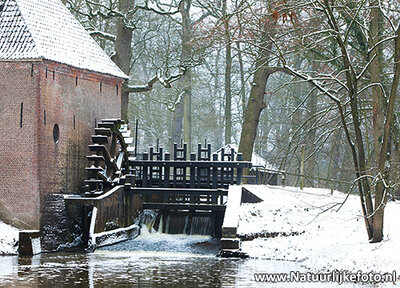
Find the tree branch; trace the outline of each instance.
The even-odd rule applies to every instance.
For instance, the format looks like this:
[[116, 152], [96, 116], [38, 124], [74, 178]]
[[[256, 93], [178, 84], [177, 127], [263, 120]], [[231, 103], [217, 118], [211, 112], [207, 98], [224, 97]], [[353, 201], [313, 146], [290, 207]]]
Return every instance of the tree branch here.
[[153, 77], [150, 81], [143, 85], [126, 85], [125, 88], [127, 92], [132, 93], [139, 93], [151, 91], [156, 83], [159, 83], [166, 88], [172, 88], [172, 83], [176, 81], [182, 77], [186, 72], [186, 68], [182, 68], [181, 72], [177, 73], [179, 74], [172, 75], [166, 79], [162, 78], [161, 73], [157, 73], [157, 75]]
[[112, 34], [101, 31], [96, 30], [88, 31], [88, 33], [92, 36], [94, 36], [102, 38], [110, 41], [115, 42], [116, 38], [116, 36]]

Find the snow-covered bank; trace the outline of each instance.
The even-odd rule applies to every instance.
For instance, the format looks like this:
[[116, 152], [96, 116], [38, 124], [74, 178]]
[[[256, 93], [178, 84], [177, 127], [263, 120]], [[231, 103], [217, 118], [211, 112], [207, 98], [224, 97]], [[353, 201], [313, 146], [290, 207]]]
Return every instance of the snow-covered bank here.
[[19, 235], [18, 229], [15, 228], [4, 223], [0, 221], [0, 255], [4, 255], [17, 254], [18, 246], [17, 248], [17, 243]]
[[[252, 257], [263, 257], [273, 259], [300, 261], [302, 265], [314, 270], [326, 270], [341, 269], [355, 271], [391, 272], [400, 268], [400, 226], [398, 222], [400, 215], [400, 202], [389, 202], [385, 211], [384, 242], [369, 245], [364, 222], [361, 216], [361, 207], [359, 198], [351, 194], [341, 209], [337, 212], [340, 205], [346, 198], [346, 194], [335, 191], [331, 196], [330, 190], [306, 188], [302, 191], [293, 187], [265, 186], [246, 185], [246, 188], [265, 201], [257, 204], [243, 204], [240, 209], [238, 233], [242, 235], [247, 234], [265, 232], [284, 232], [288, 234], [292, 232], [300, 232], [299, 235], [287, 237], [280, 236], [273, 238], [260, 238], [242, 242], [242, 249]], [[327, 209], [333, 206], [333, 209]]]

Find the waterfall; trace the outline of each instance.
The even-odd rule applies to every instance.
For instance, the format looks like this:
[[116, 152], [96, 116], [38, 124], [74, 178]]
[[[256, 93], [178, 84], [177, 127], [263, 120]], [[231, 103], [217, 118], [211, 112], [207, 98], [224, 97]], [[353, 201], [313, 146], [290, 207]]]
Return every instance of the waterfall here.
[[147, 231], [147, 233], [153, 233], [157, 232], [157, 229], [154, 228], [157, 218], [158, 212], [154, 210], [146, 209], [142, 211], [139, 217], [139, 222], [141, 230], [141, 235], [142, 234], [144, 234], [142, 232]]
[[209, 216], [193, 216], [191, 223], [190, 231], [189, 235], [213, 235], [213, 221], [211, 217]]
[[214, 236], [214, 221], [212, 215], [197, 215], [193, 213], [183, 212], [170, 212], [151, 210], [146, 209], [141, 213], [140, 218], [141, 234], [154, 233], [179, 234], [196, 235], [207, 235]]

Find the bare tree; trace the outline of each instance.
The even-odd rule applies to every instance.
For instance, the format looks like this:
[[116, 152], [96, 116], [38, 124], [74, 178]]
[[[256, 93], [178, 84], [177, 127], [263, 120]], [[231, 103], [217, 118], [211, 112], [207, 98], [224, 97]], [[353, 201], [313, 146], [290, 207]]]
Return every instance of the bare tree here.
[[[400, 72], [399, 62], [400, 27], [392, 22], [391, 17], [383, 17], [386, 13], [377, 1], [366, 2], [350, 1], [340, 1], [334, 6], [327, 0], [301, 4], [308, 5], [307, 11], [309, 16], [318, 18], [320, 25], [314, 26], [315, 30], [303, 36], [303, 43], [307, 43], [303, 50], [318, 52], [324, 56], [325, 69], [331, 73], [298, 71], [291, 66], [282, 50], [278, 47], [280, 60], [285, 68], [295, 75], [309, 82], [321, 92], [333, 101], [337, 107], [348, 144], [351, 150], [355, 174], [363, 212], [369, 238], [371, 242], [380, 242], [383, 238], [383, 217], [390, 187], [389, 179], [390, 167], [388, 160], [388, 153], [390, 146], [390, 137]], [[374, 136], [375, 158], [377, 165], [374, 169], [368, 169], [368, 155], [365, 150], [368, 140], [368, 130], [363, 128], [363, 123], [368, 121], [361, 109], [362, 98], [370, 91], [373, 104], [371, 111], [374, 122], [373, 132]], [[392, 74], [386, 97], [384, 84], [381, 78], [383, 54], [379, 51], [385, 46], [388, 59], [393, 59]], [[387, 35], [380, 35], [377, 28], [382, 18], [386, 18]], [[333, 53], [331, 46], [326, 43], [333, 42], [338, 50]], [[345, 108], [350, 110], [349, 120], [345, 112]]]

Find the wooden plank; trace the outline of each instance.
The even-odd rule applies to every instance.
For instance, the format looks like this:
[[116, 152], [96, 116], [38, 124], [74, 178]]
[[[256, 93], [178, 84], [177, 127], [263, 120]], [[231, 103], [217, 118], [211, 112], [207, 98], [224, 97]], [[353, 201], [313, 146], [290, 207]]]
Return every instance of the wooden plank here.
[[96, 184], [103, 183], [103, 180], [95, 179], [91, 179], [87, 180], [88, 179], [84, 180], [85, 183], [90, 184]]
[[114, 170], [118, 170], [118, 168], [115, 162], [116, 161], [113, 161], [109, 152], [106, 146], [102, 145], [95, 144], [93, 145], [89, 145], [89, 149], [94, 152], [99, 152], [103, 154], [105, 161], [105, 162], [107, 166], [113, 168]]
[[103, 172], [105, 170], [101, 167], [97, 166], [98, 167], [94, 166], [89, 166], [91, 167], [86, 167], [85, 170], [88, 171], [92, 172], [95, 171], [99, 172]]
[[95, 144], [91, 145], [88, 146], [91, 151], [94, 152], [103, 152], [103, 153], [107, 151], [108, 153], [108, 149], [103, 145]]
[[105, 128], [114, 129], [115, 126], [114, 123], [110, 122], [99, 122], [98, 124], [98, 128]]
[[252, 165], [251, 162], [223, 161], [185, 161], [179, 160], [175, 161], [145, 160], [138, 160], [130, 157], [129, 161], [131, 166], [143, 166], [147, 167], [154, 166], [159, 166], [166, 167], [166, 166], [179, 168], [192, 167], [207, 168], [212, 167], [235, 168], [251, 168]]
[[166, 203], [150, 203], [144, 202], [143, 205], [143, 209], [157, 209], [178, 210], [188, 210], [192, 211], [197, 210], [225, 211], [226, 207], [223, 205], [218, 205], [198, 204], [186, 204]]
[[116, 124], [124, 124], [125, 122], [125, 121], [119, 118], [111, 118], [109, 119], [102, 119], [102, 122], [110, 122]]
[[134, 138], [132, 137], [125, 137], [124, 134], [122, 135], [124, 138], [124, 140], [127, 145], [129, 145], [133, 143]]
[[228, 190], [224, 189], [202, 189], [180, 188], [157, 188], [147, 187], [149, 188], [141, 187], [135, 187], [126, 192], [136, 194], [147, 194], [145, 195], [154, 194], [162, 194], [166, 192], [168, 193], [175, 194], [194, 194], [198, 195], [205, 194], [203, 195], [209, 194], [224, 195], [224, 196], [228, 195]]
[[107, 144], [108, 142], [108, 137], [104, 135], [92, 135], [91, 138], [94, 144]]
[[95, 154], [87, 156], [87, 159], [90, 161], [105, 161], [104, 157], [100, 155], [98, 155]]
[[94, 131], [95, 129], [95, 134], [98, 135], [111, 136], [112, 132], [111, 129], [107, 128], [95, 128]]

